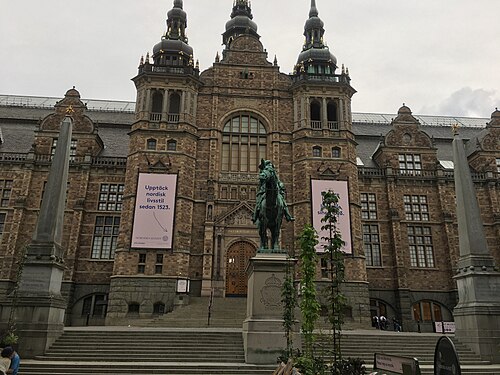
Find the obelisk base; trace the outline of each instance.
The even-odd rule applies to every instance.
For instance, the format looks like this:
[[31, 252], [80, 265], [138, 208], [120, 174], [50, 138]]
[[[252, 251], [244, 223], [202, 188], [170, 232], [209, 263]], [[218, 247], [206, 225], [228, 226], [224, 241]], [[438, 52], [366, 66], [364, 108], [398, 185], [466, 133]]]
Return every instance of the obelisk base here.
[[43, 355], [50, 346], [63, 332], [65, 311], [67, 303], [60, 293], [64, 267], [54, 256], [39, 255], [34, 259], [29, 257], [24, 267], [18, 293], [15, 299], [15, 309], [16, 333], [19, 337], [19, 345], [23, 358], [32, 358], [38, 355]]
[[500, 363], [500, 296], [498, 292], [500, 289], [500, 273], [492, 270], [483, 270], [480, 268], [478, 270], [470, 269], [462, 269], [460, 274], [454, 277], [456, 278], [459, 294], [459, 303], [453, 311], [456, 327], [455, 337], [461, 342], [466, 345], [483, 359], [495, 363]]

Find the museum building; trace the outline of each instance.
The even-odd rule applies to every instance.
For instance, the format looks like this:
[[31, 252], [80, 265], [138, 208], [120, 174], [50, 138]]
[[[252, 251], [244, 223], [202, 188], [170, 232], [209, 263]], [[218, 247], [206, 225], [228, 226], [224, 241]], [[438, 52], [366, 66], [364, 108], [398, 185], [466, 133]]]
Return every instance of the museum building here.
[[[351, 100], [355, 92], [348, 72], [323, 41], [324, 27], [313, 0], [304, 29], [305, 40], [292, 74], [281, 73], [276, 58], [271, 63], [261, 42], [248, 0], [236, 0], [222, 36], [224, 48], [211, 67], [201, 73], [186, 35], [187, 17], [182, 0], [176, 0], [168, 15], [166, 32], [150, 54], [141, 59], [134, 81], [137, 91], [136, 103], [82, 99], [75, 87], [67, 91], [63, 99], [0, 95], [0, 309], [7, 308], [22, 266], [25, 249], [33, 234], [61, 124], [70, 106], [74, 120], [63, 236], [64, 264], [63, 295], [67, 301], [65, 325], [118, 325], [166, 314], [197, 296], [237, 297], [247, 295], [246, 266], [261, 244], [252, 216], [258, 185], [260, 159], [271, 160], [285, 186], [288, 206], [296, 221], [283, 223], [280, 247], [293, 257], [299, 253], [297, 238], [313, 216], [313, 181], [346, 182], [349, 219], [349, 251], [345, 254], [346, 274], [345, 292], [348, 297], [347, 322], [349, 326], [369, 327], [372, 315], [382, 315], [402, 321], [407, 330], [432, 330], [432, 322], [453, 320], [452, 311], [458, 300], [454, 277], [459, 254], [454, 182], [451, 127], [458, 124], [474, 181], [490, 252], [500, 262], [500, 111], [494, 110], [490, 119], [414, 115], [405, 104], [393, 115], [351, 112]], [[167, 246], [142, 245], [134, 239], [139, 227], [137, 196], [143, 187], [141, 176], [175, 176], [171, 229]], [[328, 279], [324, 260], [318, 266], [318, 284]], [[161, 203], [161, 193], [151, 203]]]

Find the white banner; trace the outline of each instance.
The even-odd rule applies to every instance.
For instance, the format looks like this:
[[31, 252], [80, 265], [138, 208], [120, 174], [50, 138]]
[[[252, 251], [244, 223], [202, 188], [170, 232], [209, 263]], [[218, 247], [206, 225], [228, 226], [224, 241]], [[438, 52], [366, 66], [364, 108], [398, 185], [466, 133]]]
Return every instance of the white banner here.
[[132, 235], [131, 248], [138, 248], [168, 249], [172, 248], [173, 227], [174, 219], [177, 175], [167, 174], [152, 174], [140, 173], [137, 188], [133, 230]]
[[321, 222], [321, 220], [325, 214], [322, 204], [322, 192], [330, 191], [339, 194], [339, 204], [342, 210], [342, 215], [340, 215], [337, 225], [339, 231], [345, 244], [342, 249], [343, 253], [352, 254], [351, 234], [350, 211], [348, 189], [348, 185], [347, 181], [327, 180], [311, 180], [312, 202], [312, 214], [313, 228], [317, 231], [319, 243], [316, 247], [316, 252], [325, 252], [324, 247], [327, 243], [327, 241], [321, 237], [326, 237], [330, 234], [326, 231], [322, 231], [320, 228], [326, 224]]

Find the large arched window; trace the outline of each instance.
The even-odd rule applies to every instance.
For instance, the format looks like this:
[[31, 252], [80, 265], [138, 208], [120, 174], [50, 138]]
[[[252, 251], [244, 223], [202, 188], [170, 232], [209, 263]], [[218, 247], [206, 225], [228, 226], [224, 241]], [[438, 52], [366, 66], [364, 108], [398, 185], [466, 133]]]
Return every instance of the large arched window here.
[[225, 123], [223, 130], [222, 157], [222, 171], [245, 172], [257, 172], [259, 162], [261, 158], [266, 158], [267, 148], [267, 140], [265, 127], [259, 119], [247, 114], [242, 114], [232, 118]]
[[413, 311], [413, 316], [414, 320], [419, 321], [427, 322], [442, 321], [443, 319], [443, 311], [441, 305], [435, 302], [431, 301], [424, 301], [426, 300], [415, 303], [412, 307]]

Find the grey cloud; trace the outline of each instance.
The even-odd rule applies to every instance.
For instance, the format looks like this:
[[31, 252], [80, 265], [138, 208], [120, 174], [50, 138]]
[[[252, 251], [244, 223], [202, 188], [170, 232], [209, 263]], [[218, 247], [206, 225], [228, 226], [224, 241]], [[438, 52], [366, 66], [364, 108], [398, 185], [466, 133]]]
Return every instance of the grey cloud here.
[[440, 115], [449, 115], [469, 117], [489, 117], [491, 112], [500, 105], [500, 98], [495, 90], [473, 89], [470, 87], [463, 87], [457, 91], [453, 92], [449, 97], [434, 105], [427, 105], [422, 108], [421, 113], [424, 113]]

